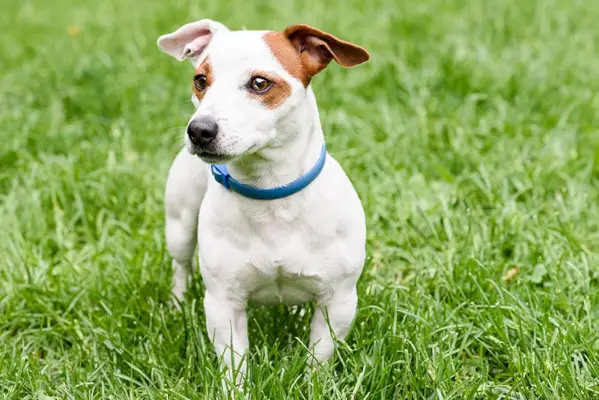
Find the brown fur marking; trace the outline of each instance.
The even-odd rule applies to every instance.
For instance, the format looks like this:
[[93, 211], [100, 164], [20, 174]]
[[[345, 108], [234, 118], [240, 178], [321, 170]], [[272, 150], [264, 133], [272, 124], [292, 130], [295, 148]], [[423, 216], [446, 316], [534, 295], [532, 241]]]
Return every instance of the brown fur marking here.
[[311, 77], [306, 73], [298, 52], [289, 39], [282, 32], [267, 32], [264, 36], [265, 41], [275, 56], [288, 73], [302, 82], [305, 88], [309, 85]]
[[250, 92], [250, 97], [259, 100], [266, 108], [273, 109], [278, 107], [291, 95], [292, 91], [291, 85], [283, 78], [279, 76], [259, 71], [256, 71], [252, 76], [254, 77], [259, 76], [269, 80], [274, 85], [263, 94]]
[[341, 40], [330, 34], [313, 27], [299, 24], [287, 27], [284, 32], [269, 32], [264, 35], [265, 41], [281, 64], [291, 75], [297, 78], [307, 87], [313, 76], [324, 69], [333, 58], [340, 65], [347, 68], [355, 66], [369, 60], [370, 56], [367, 50], [355, 44]]
[[299, 24], [290, 26], [285, 29], [284, 34], [291, 42], [300, 42], [295, 45], [310, 49], [309, 48], [324, 45], [332, 57], [340, 66], [348, 68], [358, 65], [369, 60], [370, 56], [367, 50], [353, 43], [342, 40], [326, 32], [308, 25]]
[[192, 82], [193, 91], [197, 99], [201, 101], [205, 95], [210, 86], [213, 82], [213, 77], [212, 68], [208, 57], [206, 57], [202, 63], [198, 67], [195, 72], [195, 75], [201, 74], [205, 75], [207, 80], [206, 84], [206, 88], [202, 91], [198, 91], [195, 86], [195, 82]]

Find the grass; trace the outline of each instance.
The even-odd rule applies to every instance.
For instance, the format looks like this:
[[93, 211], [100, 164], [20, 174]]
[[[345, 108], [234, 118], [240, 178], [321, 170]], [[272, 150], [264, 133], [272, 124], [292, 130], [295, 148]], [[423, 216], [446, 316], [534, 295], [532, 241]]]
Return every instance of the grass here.
[[28, 0], [3, 2], [0, 17], [0, 263], [0, 397], [12, 399], [216, 399], [220, 390], [217, 365], [205, 333], [201, 280], [196, 278], [181, 315], [169, 307], [170, 263], [163, 236], [163, 191], [167, 169], [181, 143], [182, 130], [190, 113], [190, 68], [157, 51], [156, 37], [196, 18], [211, 17], [237, 29], [281, 29], [289, 23], [306, 22], [363, 45], [372, 52], [372, 62], [349, 71], [333, 65], [313, 82], [329, 148], [353, 179], [368, 215], [368, 262], [359, 285], [360, 309], [347, 343], [340, 344], [332, 365], [309, 376], [303, 373], [309, 315], [279, 307], [250, 309], [252, 398], [287, 399], [586, 399], [599, 398], [599, 31], [599, 3], [586, 0], [423, 1], [335, 0], [308, 5], [299, 1], [181, 1], [177, 2]]

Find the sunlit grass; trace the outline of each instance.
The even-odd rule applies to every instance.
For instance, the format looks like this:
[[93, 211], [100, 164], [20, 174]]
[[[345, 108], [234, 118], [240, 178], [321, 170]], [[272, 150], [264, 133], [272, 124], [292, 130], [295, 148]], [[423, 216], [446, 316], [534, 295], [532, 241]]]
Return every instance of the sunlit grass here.
[[246, 389], [255, 398], [342, 399], [599, 398], [599, 113], [598, 3], [580, 0], [510, 0], [499, 2], [357, 0], [307, 4], [303, 2], [142, 2], [137, 0], [92, 2], [49, 0], [4, 2], [0, 18], [0, 200], [0, 395], [10, 399], [79, 398], [149, 399], [216, 398], [221, 388], [217, 364], [205, 333], [201, 281], [197, 276], [181, 315], [169, 307], [170, 264], [163, 237], [163, 192], [167, 170], [182, 141], [181, 134], [192, 108], [189, 98], [191, 68], [158, 52], [154, 39], [186, 22], [208, 16], [237, 29], [283, 29], [287, 23], [308, 23], [363, 45], [373, 53], [370, 63], [347, 71], [333, 65], [313, 82], [329, 150], [342, 164], [361, 195], [368, 219], [368, 262], [359, 286], [360, 308], [354, 328], [330, 366], [309, 377], [304, 371], [310, 310], [305, 315], [283, 307], [250, 309], [251, 379]]

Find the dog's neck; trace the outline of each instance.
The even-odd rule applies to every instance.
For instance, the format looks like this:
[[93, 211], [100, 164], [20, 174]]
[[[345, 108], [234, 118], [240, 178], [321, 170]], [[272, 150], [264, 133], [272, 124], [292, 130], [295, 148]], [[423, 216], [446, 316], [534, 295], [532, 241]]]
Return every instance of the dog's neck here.
[[246, 156], [229, 164], [229, 171], [236, 180], [244, 184], [262, 188], [271, 188], [287, 184], [302, 176], [315, 165], [321, 153], [324, 139], [315, 97], [311, 89], [308, 89], [305, 99], [281, 121], [277, 125], [277, 132], [276, 137], [270, 145], [255, 153]]

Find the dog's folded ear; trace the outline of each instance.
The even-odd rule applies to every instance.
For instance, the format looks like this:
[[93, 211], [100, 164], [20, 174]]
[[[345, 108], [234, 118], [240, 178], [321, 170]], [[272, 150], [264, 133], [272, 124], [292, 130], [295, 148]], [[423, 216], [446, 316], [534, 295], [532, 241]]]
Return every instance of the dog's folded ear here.
[[220, 23], [209, 19], [204, 19], [184, 25], [175, 31], [171, 33], [160, 36], [157, 41], [158, 47], [164, 52], [174, 57], [180, 61], [188, 59], [195, 64], [201, 55], [205, 50], [215, 34], [229, 29]]
[[312, 76], [324, 69], [332, 59], [340, 65], [347, 68], [361, 64], [369, 60], [370, 57], [368, 51], [360, 46], [340, 39], [330, 34], [308, 25], [299, 24], [287, 27], [283, 33], [291, 42], [300, 54], [300, 58], [305, 72]]

